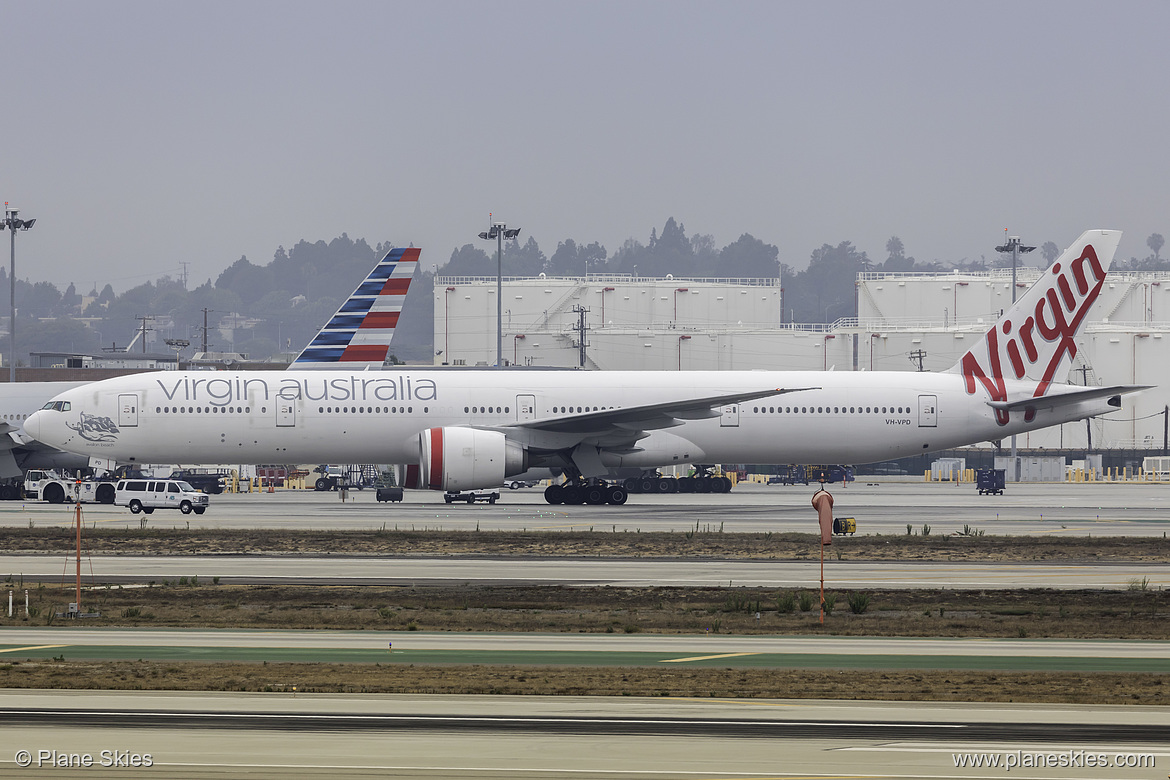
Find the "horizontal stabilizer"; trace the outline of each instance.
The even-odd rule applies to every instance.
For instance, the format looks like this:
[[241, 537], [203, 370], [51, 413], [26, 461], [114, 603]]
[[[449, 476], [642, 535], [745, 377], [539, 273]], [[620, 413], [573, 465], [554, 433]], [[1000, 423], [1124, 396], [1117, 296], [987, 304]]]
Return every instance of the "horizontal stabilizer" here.
[[1042, 410], [1055, 408], [1137, 392], [1149, 389], [1154, 386], [1142, 385], [1120, 385], [1107, 387], [1092, 387], [1080, 388], [1065, 392], [1056, 392], [1054, 388], [1050, 395], [1013, 401], [989, 401], [988, 405], [995, 409], [1007, 412], [1031, 409]]

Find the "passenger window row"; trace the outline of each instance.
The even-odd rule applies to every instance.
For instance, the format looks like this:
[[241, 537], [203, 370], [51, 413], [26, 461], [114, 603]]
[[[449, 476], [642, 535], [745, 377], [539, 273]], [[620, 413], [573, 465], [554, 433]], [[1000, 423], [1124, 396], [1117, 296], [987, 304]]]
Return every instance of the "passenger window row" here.
[[753, 407], [753, 413], [780, 414], [807, 414], [812, 413], [823, 414], [827, 413], [834, 414], [888, 414], [892, 413], [901, 414], [911, 413], [910, 407], [885, 407], [870, 406], [862, 407], [824, 407], [820, 406], [814, 407], [805, 407]]
[[[224, 407], [218, 406], [202, 407], [198, 406], [194, 407], [172, 407], [168, 406], [160, 407], [156, 407], [156, 413], [169, 414], [205, 414], [250, 413], [251, 407]], [[266, 411], [263, 407], [260, 411]]]
[[[332, 414], [336, 413], [345, 414], [402, 414], [413, 413], [413, 406], [407, 407], [384, 407], [380, 406], [374, 407], [357, 406], [353, 407], [335, 407], [329, 406], [317, 408], [320, 413]], [[423, 407], [423, 413], [429, 412], [429, 407]]]

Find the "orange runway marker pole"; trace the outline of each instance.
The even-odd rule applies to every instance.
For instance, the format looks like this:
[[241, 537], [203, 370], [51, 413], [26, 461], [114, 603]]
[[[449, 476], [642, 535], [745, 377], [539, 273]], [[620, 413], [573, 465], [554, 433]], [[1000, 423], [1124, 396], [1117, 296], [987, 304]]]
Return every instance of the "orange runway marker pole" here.
[[81, 514], [80, 491], [79, 487], [75, 482], [75, 490], [77, 490], [75, 509], [76, 539], [77, 544], [76, 557], [76, 594], [77, 612], [79, 616], [82, 610], [81, 603]]
[[821, 608], [820, 621], [823, 625], [825, 604], [824, 593], [824, 547], [832, 543], [833, 520], [832, 511], [834, 500], [830, 493], [824, 490], [822, 481], [822, 487], [812, 496], [812, 506], [817, 510], [821, 536], [820, 554], [821, 578], [820, 584]]

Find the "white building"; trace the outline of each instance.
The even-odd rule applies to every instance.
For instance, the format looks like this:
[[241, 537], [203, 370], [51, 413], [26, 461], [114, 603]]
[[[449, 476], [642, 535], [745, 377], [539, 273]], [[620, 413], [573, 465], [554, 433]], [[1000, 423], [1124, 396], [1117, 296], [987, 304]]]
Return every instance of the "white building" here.
[[[702, 368], [734, 369], [756, 367], [759, 338], [773, 339], [780, 327], [781, 293], [778, 279], [687, 279], [634, 277], [629, 275], [601, 275], [582, 278], [541, 276], [537, 278], [506, 278], [503, 283], [503, 361], [508, 364], [546, 366], [583, 366], [593, 369], [684, 370]], [[438, 365], [494, 365], [496, 361], [496, 279], [492, 277], [435, 277], [434, 344]], [[581, 348], [581, 324], [585, 327], [584, 363]]]

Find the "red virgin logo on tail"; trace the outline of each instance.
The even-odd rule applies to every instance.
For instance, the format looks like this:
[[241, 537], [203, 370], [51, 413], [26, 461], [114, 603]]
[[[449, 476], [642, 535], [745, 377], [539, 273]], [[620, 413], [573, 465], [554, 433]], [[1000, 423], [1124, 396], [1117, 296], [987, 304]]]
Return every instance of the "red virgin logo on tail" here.
[[[968, 394], [974, 394], [980, 383], [993, 401], [1002, 402], [1007, 400], [1004, 365], [1008, 365], [1012, 378], [1023, 379], [1032, 365], [1043, 364], [1043, 372], [1032, 397], [1040, 397], [1046, 393], [1062, 360], [1067, 355], [1071, 360], [1077, 353], [1075, 336], [1080, 329], [1087, 314], [1099, 295], [1105, 276], [1093, 246], [1087, 245], [1079, 257], [1063, 271], [1060, 262], [1051, 267], [1047, 288], [1035, 303], [1034, 310], [1017, 328], [1010, 318], [996, 324], [986, 334], [987, 359], [985, 364], [970, 350], [961, 359], [961, 368]], [[995, 410], [998, 425], [1007, 425], [1009, 417], [1007, 411]]]

